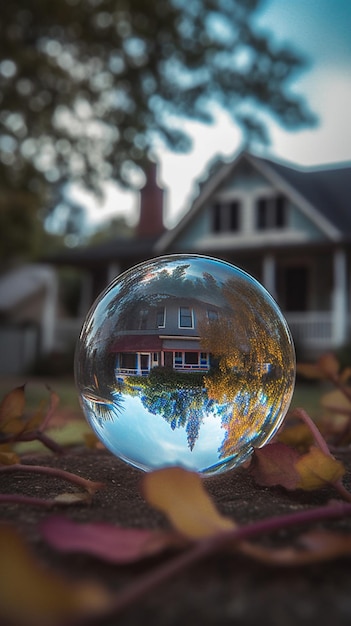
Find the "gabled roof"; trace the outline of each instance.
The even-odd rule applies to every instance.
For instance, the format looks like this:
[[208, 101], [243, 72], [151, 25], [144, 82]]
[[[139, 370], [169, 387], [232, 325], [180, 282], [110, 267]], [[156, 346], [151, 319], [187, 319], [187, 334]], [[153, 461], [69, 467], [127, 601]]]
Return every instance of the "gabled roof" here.
[[191, 222], [208, 199], [215, 194], [221, 185], [235, 170], [243, 161], [247, 161], [269, 181], [295, 203], [324, 233], [327, 239], [334, 241], [340, 241], [351, 236], [351, 163], [310, 168], [304, 168], [257, 156], [243, 151], [233, 161], [217, 165], [212, 174], [201, 187], [200, 191], [191, 208], [174, 229], [163, 234], [156, 245], [157, 254], [167, 250], [181, 233]]

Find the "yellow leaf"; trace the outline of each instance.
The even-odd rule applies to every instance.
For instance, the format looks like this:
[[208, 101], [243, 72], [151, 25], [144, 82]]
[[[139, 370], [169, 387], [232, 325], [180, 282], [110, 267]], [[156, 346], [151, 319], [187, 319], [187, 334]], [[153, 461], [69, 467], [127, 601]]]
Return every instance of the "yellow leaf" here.
[[187, 537], [193, 539], [197, 539], [212, 535], [222, 531], [227, 531], [234, 528], [235, 524], [232, 520], [221, 515], [217, 510], [212, 500], [205, 490], [202, 480], [198, 474], [186, 470], [179, 467], [174, 467], [155, 471], [145, 475], [142, 483], [144, 496], [148, 503], [160, 510], [167, 516], [174, 528]]
[[44, 417], [45, 402], [41, 402], [39, 407], [37, 411], [24, 423], [24, 432], [30, 432], [34, 430], [37, 430], [43, 421]]
[[2, 433], [15, 436], [23, 432], [24, 428], [23, 416], [25, 404], [24, 386], [21, 386], [14, 389], [4, 397], [0, 405], [0, 429]]
[[5, 395], [0, 405], [0, 422], [2, 422], [2, 425], [7, 423], [12, 420], [22, 417], [23, 415], [25, 404], [25, 400], [24, 385], [11, 390], [12, 391]]
[[18, 626], [56, 626], [79, 616], [85, 616], [97, 613], [109, 605], [110, 598], [106, 591], [94, 583], [73, 583], [46, 569], [34, 556], [29, 550], [20, 535], [11, 526], [5, 525], [0, 527], [0, 581], [0, 615], [3, 621]]
[[15, 464], [20, 462], [20, 460], [18, 456], [15, 452], [10, 451], [6, 451], [0, 450], [0, 465], [10, 465]]
[[297, 447], [304, 446], [309, 446], [313, 441], [313, 436], [310, 430], [306, 424], [301, 423], [292, 426], [286, 427], [279, 433], [277, 438], [280, 442], [284, 443], [289, 446]]
[[345, 471], [344, 465], [333, 457], [326, 454], [316, 447], [312, 447], [308, 453], [300, 457], [296, 463], [295, 467], [300, 477], [300, 481], [296, 488], [301, 488], [308, 491], [320, 488], [328, 484], [333, 484], [344, 475]]

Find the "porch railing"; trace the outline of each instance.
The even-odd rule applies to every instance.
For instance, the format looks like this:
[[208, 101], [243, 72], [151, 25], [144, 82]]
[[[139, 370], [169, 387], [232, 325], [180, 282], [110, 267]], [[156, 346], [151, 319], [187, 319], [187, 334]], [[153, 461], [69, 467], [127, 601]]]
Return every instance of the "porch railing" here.
[[307, 348], [324, 349], [332, 348], [333, 344], [333, 336], [332, 317], [330, 312], [301, 312], [296, 313], [286, 313], [285, 317], [293, 337], [297, 345]]

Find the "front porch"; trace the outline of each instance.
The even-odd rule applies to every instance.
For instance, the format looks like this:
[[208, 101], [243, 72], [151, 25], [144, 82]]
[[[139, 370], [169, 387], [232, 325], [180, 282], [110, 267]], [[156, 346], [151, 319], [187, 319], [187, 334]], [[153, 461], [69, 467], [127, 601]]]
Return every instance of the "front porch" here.
[[[340, 343], [340, 330], [335, 315], [330, 311], [308, 311], [306, 312], [288, 312], [284, 314], [293, 337], [296, 346], [303, 354], [313, 358], [329, 350], [336, 350], [347, 342], [351, 335], [351, 322], [348, 318], [346, 340]], [[70, 349], [77, 340], [82, 324], [82, 319], [67, 318], [57, 320], [55, 332], [55, 351], [62, 352]], [[178, 354], [178, 362], [172, 361], [174, 369], [193, 370], [206, 370], [207, 364], [195, 363], [187, 363], [184, 358], [181, 361]], [[150, 369], [149, 364], [144, 362], [140, 359], [138, 368], [133, 362], [133, 367], [120, 368], [121, 373], [129, 375], [139, 370], [140, 375], [147, 375]]]

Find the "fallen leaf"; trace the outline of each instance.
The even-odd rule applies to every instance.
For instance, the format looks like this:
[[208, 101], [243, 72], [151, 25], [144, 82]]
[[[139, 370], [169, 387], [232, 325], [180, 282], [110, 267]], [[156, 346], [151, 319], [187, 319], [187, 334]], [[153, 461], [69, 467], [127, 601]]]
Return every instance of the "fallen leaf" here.
[[190, 539], [198, 539], [213, 535], [222, 531], [227, 531], [235, 527], [234, 521], [220, 514], [204, 487], [201, 477], [197, 474], [179, 467], [171, 467], [147, 473], [143, 478], [142, 485], [142, 492], [147, 502], [165, 514], [175, 529]]
[[310, 430], [306, 424], [301, 423], [286, 427], [278, 433], [277, 437], [280, 442], [286, 444], [287, 446], [300, 447], [309, 447], [313, 441], [313, 436]]
[[0, 405], [0, 415], [1, 429], [9, 422], [18, 418], [22, 417], [24, 411], [25, 403], [25, 398], [24, 385], [11, 390], [12, 391], [5, 395]]
[[328, 531], [312, 531], [297, 538], [298, 546], [289, 546], [281, 548], [271, 548], [252, 543], [242, 542], [239, 546], [240, 552], [253, 559], [271, 566], [279, 566], [288, 567], [305, 565], [332, 560], [338, 558], [344, 558], [351, 555], [351, 534], [339, 533]]
[[90, 494], [86, 493], [81, 493], [65, 492], [58, 495], [54, 497], [54, 501], [60, 504], [67, 504], [67, 505], [86, 502], [91, 503], [91, 498]]
[[1, 448], [0, 453], [0, 465], [12, 465], [20, 462], [18, 455], [14, 452], [10, 450], [2, 450]]
[[24, 432], [28, 433], [38, 429], [41, 425], [42, 424], [45, 412], [45, 405], [42, 401], [39, 407], [35, 413], [24, 422], [24, 426], [23, 431]]
[[320, 530], [315, 530], [301, 536], [299, 539], [299, 543], [305, 547], [309, 552], [310, 554], [314, 554], [318, 560], [327, 560], [339, 557], [351, 556], [351, 534]]
[[325, 374], [317, 364], [303, 363], [298, 363], [296, 367], [296, 372], [306, 378], [311, 379], [321, 379], [325, 378]]
[[316, 363], [317, 367], [328, 377], [336, 378], [338, 375], [340, 367], [339, 363], [337, 359], [333, 353], [328, 353], [321, 355], [318, 359]]
[[299, 475], [299, 481], [297, 487], [308, 491], [321, 488], [327, 484], [332, 484], [338, 481], [344, 475], [345, 471], [344, 465], [333, 457], [326, 454], [318, 448], [313, 446], [307, 454], [301, 456], [296, 462], [295, 467]]
[[[334, 412], [340, 411], [342, 414], [346, 414], [351, 415], [351, 401], [345, 395], [341, 390], [337, 389], [322, 395], [320, 402], [323, 407], [330, 410]], [[351, 388], [348, 387], [349, 390], [351, 394]]]
[[296, 489], [299, 479], [299, 475], [295, 468], [295, 465], [299, 457], [298, 451], [282, 443], [271, 443], [259, 449], [255, 449], [252, 459], [251, 470], [255, 480], [259, 485], [268, 487], [280, 485], [290, 490]]
[[341, 376], [340, 377], [340, 382], [344, 384], [348, 382], [351, 378], [351, 367], [346, 367], [342, 372]]
[[10, 623], [19, 626], [58, 626], [74, 618], [92, 616], [109, 607], [112, 602], [110, 595], [96, 583], [80, 583], [69, 581], [44, 567], [29, 549], [19, 534], [11, 526], [3, 525], [0, 529], [0, 581], [0, 615], [3, 623]]
[[176, 533], [157, 530], [125, 528], [106, 523], [78, 523], [60, 516], [48, 518], [42, 522], [39, 527], [40, 532], [45, 541], [58, 551], [68, 553], [83, 553], [116, 564], [131, 563], [160, 553], [170, 548], [183, 546], [184, 542]]

